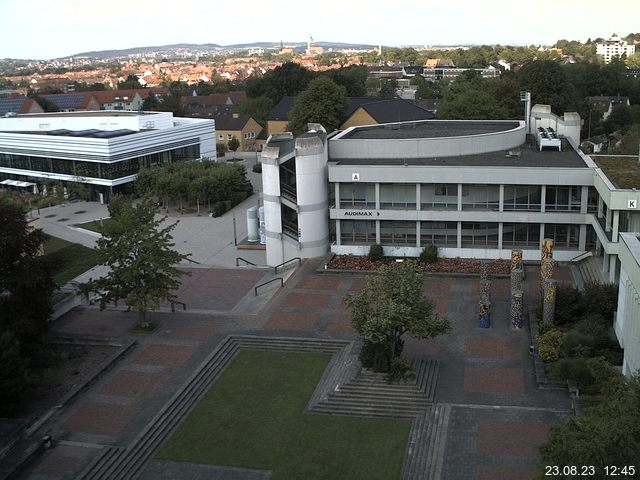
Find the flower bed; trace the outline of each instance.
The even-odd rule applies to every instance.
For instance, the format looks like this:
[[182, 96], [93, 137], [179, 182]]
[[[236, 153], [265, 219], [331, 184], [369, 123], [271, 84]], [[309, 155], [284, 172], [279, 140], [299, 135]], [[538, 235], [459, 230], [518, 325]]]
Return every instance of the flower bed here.
[[[478, 274], [480, 270], [480, 265], [481, 261], [476, 259], [465, 259], [457, 258], [444, 258], [440, 259], [435, 263], [420, 263], [421, 267], [427, 272], [434, 273], [449, 273]], [[380, 266], [394, 262], [395, 258], [386, 258], [380, 261], [371, 261], [367, 256], [345, 255], [335, 255], [329, 263], [328, 268], [339, 270], [349, 270], [372, 271], [377, 270]], [[489, 272], [492, 274], [510, 274], [510, 262], [507, 260], [491, 260], [489, 263]]]

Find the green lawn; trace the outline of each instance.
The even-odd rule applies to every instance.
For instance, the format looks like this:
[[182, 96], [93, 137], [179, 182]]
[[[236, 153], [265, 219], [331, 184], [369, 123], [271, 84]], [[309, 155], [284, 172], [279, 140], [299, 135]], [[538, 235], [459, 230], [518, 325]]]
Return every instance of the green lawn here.
[[330, 358], [330, 354], [312, 353], [288, 353], [242, 350], [182, 424], [156, 455], [160, 459], [208, 464], [233, 466], [273, 471], [272, 480], [333, 480], [338, 479], [387, 480], [399, 478], [410, 425], [409, 419], [389, 419], [305, 414], [303, 410]]
[[106, 218], [108, 219], [96, 220], [88, 222], [74, 225], [74, 226], [99, 233], [102, 233], [103, 224], [110, 222], [110, 218]]
[[53, 272], [55, 281], [61, 286], [96, 265], [99, 262], [95, 250], [56, 237], [48, 236], [43, 245], [45, 256], [51, 260], [54, 266]]

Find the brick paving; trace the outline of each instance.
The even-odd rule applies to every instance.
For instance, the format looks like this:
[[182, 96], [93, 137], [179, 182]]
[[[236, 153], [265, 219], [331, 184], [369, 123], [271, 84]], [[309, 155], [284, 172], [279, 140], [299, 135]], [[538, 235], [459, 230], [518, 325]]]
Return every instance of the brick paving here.
[[[141, 344], [65, 411], [51, 420], [50, 431], [73, 440], [127, 446], [175, 393], [194, 370], [226, 335], [234, 332], [347, 339], [355, 338], [344, 296], [362, 289], [367, 277], [363, 274], [319, 274], [315, 272], [321, 260], [309, 260], [291, 276], [283, 289], [278, 289], [257, 315], [234, 314], [232, 310], [264, 277], [264, 271], [248, 270], [192, 269], [193, 275], [184, 281], [180, 292], [181, 300], [188, 299], [188, 312], [161, 312], [148, 315], [160, 327], [151, 335], [134, 335]], [[405, 353], [413, 357], [437, 359], [440, 363], [435, 402], [453, 404], [450, 422], [445, 426], [446, 444], [442, 480], [528, 479], [537, 467], [537, 447], [546, 437], [550, 425], [560, 422], [569, 414], [570, 402], [566, 392], [538, 390], [528, 352], [528, 329], [516, 332], [510, 330], [508, 315], [509, 305], [509, 279], [494, 279], [492, 287], [492, 324], [489, 330], [477, 329], [478, 277], [427, 276], [424, 290], [436, 303], [436, 311], [450, 319], [454, 328], [450, 334], [433, 340], [405, 339]], [[78, 308], [52, 325], [55, 332], [100, 336], [132, 338], [129, 330], [137, 321], [136, 314], [113, 310], [99, 312], [94, 308]], [[63, 480], [75, 478], [80, 464], [76, 461], [63, 472], [47, 475], [63, 462], [68, 452], [60, 447], [47, 452], [32, 468], [30, 475]], [[539, 287], [539, 268], [527, 266], [525, 288], [528, 305], [534, 304]], [[95, 455], [96, 449], [83, 449], [83, 462]]]
[[149, 365], [157, 365], [171, 367], [178, 367], [183, 365], [194, 354], [195, 349], [191, 347], [160, 345], [150, 345], [145, 347], [139, 354], [134, 357], [134, 363]]
[[170, 376], [164, 373], [142, 372], [123, 370], [119, 370], [114, 375], [109, 382], [100, 389], [97, 393], [108, 395], [132, 397], [140, 399], [148, 399], [153, 397], [164, 385], [169, 380]]
[[276, 312], [272, 314], [269, 320], [265, 325], [265, 330], [274, 330], [311, 332], [313, 329], [315, 324], [319, 317], [319, 313], [302, 311], [300, 312]]
[[464, 389], [468, 392], [479, 392], [495, 394], [524, 394], [524, 377], [523, 370], [518, 368], [503, 368], [481, 367], [466, 367], [464, 374]]
[[90, 401], [79, 408], [65, 423], [65, 427], [70, 430], [88, 433], [106, 435], [115, 435], [121, 432], [139, 411], [141, 408], [130, 405], [118, 405], [94, 402]]

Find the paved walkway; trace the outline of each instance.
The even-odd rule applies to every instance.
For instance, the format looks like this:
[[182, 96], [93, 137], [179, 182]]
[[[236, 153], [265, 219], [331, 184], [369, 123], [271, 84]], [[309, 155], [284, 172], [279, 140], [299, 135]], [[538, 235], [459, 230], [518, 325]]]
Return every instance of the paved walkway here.
[[[40, 432], [53, 434], [59, 441], [58, 446], [46, 454], [30, 469], [28, 479], [73, 479], [106, 445], [127, 446], [180, 387], [192, 372], [226, 335], [233, 333], [344, 339], [355, 339], [343, 295], [362, 288], [366, 276], [347, 274], [317, 274], [318, 259], [304, 263], [271, 298], [266, 293], [255, 299], [261, 310], [253, 314], [238, 307], [249, 302], [254, 284], [263, 280], [264, 271], [240, 269], [224, 270], [199, 270], [185, 287], [191, 305], [199, 307], [196, 312], [157, 312], [149, 316], [161, 326], [151, 335], [132, 334], [130, 330], [137, 320], [135, 314], [116, 310], [100, 311], [92, 307], [78, 308], [55, 323], [52, 328], [59, 334], [82, 334], [122, 340], [137, 339], [139, 346], [98, 380], [79, 400], [50, 420]], [[528, 355], [529, 330], [511, 331], [508, 324], [509, 279], [495, 279], [492, 285], [493, 323], [491, 330], [478, 330], [475, 308], [478, 291], [478, 279], [432, 276], [425, 283], [425, 291], [436, 300], [438, 310], [453, 321], [454, 333], [432, 341], [407, 340], [405, 352], [414, 357], [440, 360], [440, 371], [435, 396], [436, 404], [447, 405], [451, 412], [441, 438], [445, 445], [441, 479], [525, 479], [531, 477], [537, 464], [537, 448], [545, 439], [550, 425], [560, 422], [571, 412], [567, 393], [537, 389], [532, 362]], [[167, 468], [171, 478], [204, 478], [215, 470], [190, 465], [185, 470], [158, 462], [151, 462], [147, 475]], [[532, 296], [538, 289], [538, 269], [527, 268], [526, 291]], [[560, 267], [558, 276], [569, 279], [569, 274]]]

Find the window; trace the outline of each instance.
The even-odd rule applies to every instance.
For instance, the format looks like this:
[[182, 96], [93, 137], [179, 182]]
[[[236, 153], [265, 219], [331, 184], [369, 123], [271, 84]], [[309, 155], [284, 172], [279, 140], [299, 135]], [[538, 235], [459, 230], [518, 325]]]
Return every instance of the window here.
[[227, 140], [232, 140], [233, 136], [233, 134], [227, 134]]
[[462, 248], [498, 248], [498, 223], [478, 223], [462, 222]]
[[380, 207], [383, 209], [416, 209], [416, 189], [415, 184], [380, 184]]
[[462, 210], [499, 210], [499, 185], [462, 185]]
[[443, 247], [457, 247], [457, 222], [437, 222], [423, 221], [420, 225], [420, 236], [421, 246], [424, 247], [432, 244]]
[[409, 221], [380, 221], [380, 226], [381, 244], [384, 245], [409, 246], [416, 246], [416, 223]]
[[220, 141], [224, 141], [224, 135], [220, 134], [219, 136], [218, 134], [218, 138]]
[[504, 211], [515, 211], [519, 210], [530, 211], [541, 211], [541, 187], [533, 185], [504, 185]]
[[545, 224], [544, 231], [544, 237], [554, 239], [554, 248], [565, 249], [577, 249], [579, 242], [579, 225], [557, 224]]
[[588, 213], [597, 214], [598, 209], [598, 205], [599, 195], [595, 187], [589, 186], [588, 188], [587, 211]]
[[376, 225], [375, 221], [353, 220], [340, 220], [341, 234], [341, 244], [346, 245], [354, 245], [371, 244], [376, 243]]
[[340, 183], [340, 208], [359, 207], [375, 208], [375, 184], [371, 183]]
[[540, 242], [540, 224], [516, 223], [505, 223], [503, 225], [502, 244], [503, 248], [514, 247], [528, 247], [539, 248]]
[[457, 210], [458, 206], [458, 184], [421, 184], [421, 209], [434, 209]]
[[580, 211], [581, 197], [581, 187], [577, 186], [572, 186], [568, 187], [562, 186], [546, 186], [546, 194], [545, 211]]

